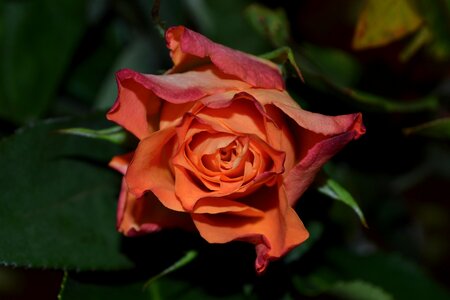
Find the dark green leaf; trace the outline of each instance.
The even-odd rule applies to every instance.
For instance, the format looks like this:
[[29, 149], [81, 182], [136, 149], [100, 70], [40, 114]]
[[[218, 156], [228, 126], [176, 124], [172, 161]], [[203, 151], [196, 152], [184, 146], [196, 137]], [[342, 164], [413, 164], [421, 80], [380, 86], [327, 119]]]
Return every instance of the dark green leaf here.
[[363, 256], [353, 254], [348, 251], [336, 251], [329, 251], [328, 259], [335, 271], [341, 278], [345, 278], [349, 280], [361, 280], [372, 284], [382, 289], [391, 295], [395, 300], [426, 299], [440, 300], [449, 299], [449, 294], [429, 277], [417, 266], [403, 258], [396, 255], [378, 254]]
[[356, 201], [348, 191], [337, 182], [331, 179], [327, 179], [325, 183], [318, 188], [319, 191], [333, 199], [338, 200], [344, 203], [353, 209], [358, 216], [363, 226], [368, 227], [364, 216]]
[[0, 188], [3, 192], [0, 201], [0, 262], [5, 265], [47, 268], [89, 270], [99, 269], [104, 270], [129, 268], [133, 265], [120, 251], [120, 236], [115, 229], [115, 214], [117, 198], [120, 187], [120, 176], [106, 166], [112, 156], [121, 152], [120, 148], [107, 142], [56, 133], [58, 129], [88, 124], [69, 122], [46, 121], [22, 130], [16, 134], [0, 142], [0, 162], [2, 166], [0, 177]]
[[207, 289], [198, 285], [199, 283], [193, 284], [186, 280], [173, 279], [168, 276], [161, 279], [153, 283], [147, 289], [143, 289], [144, 283], [140, 281], [132, 283], [124, 283], [128, 280], [121, 280], [119, 284], [115, 283], [95, 282], [74, 279], [69, 276], [64, 290], [62, 294], [62, 300], [76, 300], [80, 299], [87, 300], [108, 299], [113, 300], [132, 299], [141, 300], [139, 299], [164, 300], [176, 299], [185, 300], [211, 300], [218, 299], [241, 300], [245, 299], [247, 300], [256, 299], [252, 296], [246, 296], [244, 292], [231, 294], [224, 296], [214, 295], [207, 292]]
[[[82, 44], [83, 51], [86, 56], [75, 65], [71, 67], [67, 80], [64, 86], [65, 90], [69, 95], [71, 99], [84, 103], [89, 109], [95, 101], [99, 91], [99, 88], [105, 79], [106, 80], [115, 83], [113, 74], [109, 73], [114, 64], [123, 47], [123, 38], [119, 33], [124, 30], [122, 23], [116, 21], [111, 23], [104, 31], [98, 32], [93, 29], [90, 38], [97, 41]], [[66, 112], [63, 111], [60, 113], [65, 115], [70, 114], [70, 109]], [[115, 101], [115, 94], [111, 95], [111, 101]], [[102, 1], [91, 1], [92, 5]], [[113, 86], [114, 93], [117, 92], [117, 87]], [[144, 59], [141, 63], [145, 66]]]
[[439, 139], [443, 139], [447, 140], [450, 139], [450, 118], [442, 118], [413, 127], [403, 129], [406, 135], [412, 135], [410, 134], [425, 136]]
[[91, 129], [87, 128], [72, 128], [62, 129], [57, 132], [61, 132], [60, 133], [73, 135], [96, 139], [104, 140], [120, 145], [124, 144], [127, 139], [127, 134], [122, 127], [118, 126], [114, 126], [106, 129], [96, 130]]
[[288, 21], [284, 10], [280, 9], [272, 10], [268, 8], [258, 4], [252, 4], [247, 8], [245, 12], [248, 19], [253, 26], [255, 30], [263, 36], [268, 38], [271, 43], [276, 47], [282, 47], [287, 45], [290, 34]]
[[82, 281], [74, 279], [69, 274], [68, 278], [63, 289], [60, 294], [60, 300], [77, 300], [81, 299], [86, 300], [96, 300], [100, 299], [117, 300], [130, 299], [137, 300], [160, 299], [167, 299], [163, 298], [153, 297], [151, 292], [149, 292], [143, 289], [143, 282], [126, 283], [128, 282], [123, 277], [120, 283], [109, 283]]
[[[99, 90], [94, 105], [95, 108], [100, 109], [109, 109], [113, 105], [117, 95], [117, 85], [113, 75], [119, 70], [125, 68], [129, 68], [139, 72], [147, 73], [160, 67], [159, 62], [160, 57], [156, 54], [158, 46], [159, 40], [156, 41], [143, 36], [136, 36], [130, 45], [124, 49], [110, 69], [104, 80], [103, 84]], [[152, 52], [152, 56], [148, 54]]]
[[380, 288], [370, 283], [359, 280], [352, 281], [339, 281], [334, 284], [326, 293], [338, 297], [339, 299], [356, 300], [393, 300], [393, 297]]
[[308, 72], [318, 72], [323, 75], [336, 84], [344, 86], [352, 86], [356, 84], [360, 77], [361, 73], [361, 67], [354, 57], [347, 53], [337, 48], [329, 48], [321, 47], [311, 44], [303, 44], [299, 51], [300, 55], [307, 57], [309, 61], [305, 62]]
[[37, 1], [6, 1], [2, 3], [0, 41], [1, 56], [0, 63], [1, 74], [0, 81], [0, 117], [18, 123], [22, 123], [36, 118], [44, 113], [53, 99], [59, 83], [86, 26], [85, 15], [86, 1], [35, 0]]
[[367, 0], [365, 5], [360, 13], [353, 40], [353, 49], [363, 49], [382, 46], [387, 44], [417, 30], [423, 22], [420, 17], [411, 6], [408, 0]]
[[314, 271], [303, 277], [295, 274], [292, 278], [292, 282], [295, 289], [301, 294], [306, 296], [315, 297], [320, 295], [327, 291], [333, 284], [333, 283], [337, 281], [339, 277], [335, 273], [324, 267], [320, 267]]
[[254, 30], [247, 20], [245, 16], [242, 12], [254, 1], [250, 0], [229, 0], [225, 1], [207, 0], [196, 0], [192, 1], [186, 1], [187, 5], [191, 10], [191, 12], [202, 26], [201, 33], [214, 41], [235, 49], [250, 53], [262, 53], [269, 50], [270, 46], [267, 41], [256, 34]]

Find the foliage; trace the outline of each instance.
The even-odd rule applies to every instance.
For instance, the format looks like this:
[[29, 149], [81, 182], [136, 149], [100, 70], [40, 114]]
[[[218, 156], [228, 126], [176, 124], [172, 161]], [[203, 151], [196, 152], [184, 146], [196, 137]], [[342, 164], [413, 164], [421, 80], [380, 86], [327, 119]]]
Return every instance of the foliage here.
[[101, 1], [7, 0], [0, 3], [0, 160], [3, 171], [0, 176], [0, 264], [0, 298], [24, 299], [46, 295], [63, 299], [315, 299], [447, 299], [450, 242], [446, 239], [450, 226], [447, 215], [450, 183], [449, 128], [450, 2], [446, 0], [287, 1], [213, 0], [178, 1], [161, 0], [159, 15], [153, 9], [153, 16], [167, 26], [182, 24], [197, 30], [215, 41], [271, 60], [280, 66], [287, 81], [288, 92], [309, 111], [332, 115], [362, 111], [367, 134], [345, 149], [326, 166], [326, 177], [321, 174], [295, 207], [310, 233], [310, 239], [271, 265], [264, 275], [257, 277], [252, 268], [253, 248], [246, 244], [210, 245], [191, 233], [171, 230], [134, 238], [123, 238], [116, 232], [115, 219], [120, 176], [106, 166], [112, 156], [126, 151], [135, 140], [105, 119], [106, 110], [113, 105], [117, 91], [113, 73], [124, 67], [147, 73], [162, 73], [171, 66], [165, 45], [151, 17], [153, 1], [131, 0]]

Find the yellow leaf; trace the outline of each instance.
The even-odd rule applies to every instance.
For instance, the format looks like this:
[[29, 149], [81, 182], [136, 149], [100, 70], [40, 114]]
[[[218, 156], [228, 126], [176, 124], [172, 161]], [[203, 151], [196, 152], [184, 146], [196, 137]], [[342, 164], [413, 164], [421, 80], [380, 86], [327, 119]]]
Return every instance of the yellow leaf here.
[[367, 0], [359, 16], [353, 40], [352, 48], [359, 50], [383, 46], [401, 38], [417, 30], [422, 25], [422, 19], [411, 6], [408, 0]]

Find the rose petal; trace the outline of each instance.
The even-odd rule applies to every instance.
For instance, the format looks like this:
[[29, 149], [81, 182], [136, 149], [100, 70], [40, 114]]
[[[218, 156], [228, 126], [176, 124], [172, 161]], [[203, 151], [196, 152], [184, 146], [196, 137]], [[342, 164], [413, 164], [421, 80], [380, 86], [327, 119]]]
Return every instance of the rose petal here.
[[163, 228], [175, 228], [175, 227], [187, 229], [193, 227], [191, 218], [186, 214], [173, 211], [166, 208], [161, 203], [152, 193], [148, 193], [138, 199], [131, 193], [128, 192], [125, 180], [123, 180], [121, 193], [119, 199], [118, 215], [117, 224], [118, 231], [127, 236], [133, 236], [161, 230]]
[[155, 118], [158, 113], [160, 106], [160, 101], [151, 90], [147, 89], [138, 82], [132, 79], [132, 75], [139, 73], [129, 70], [123, 70], [116, 73], [116, 79], [118, 87], [118, 96], [113, 106], [107, 114], [107, 119], [108, 119], [117, 123], [132, 133], [138, 138], [142, 138], [148, 135], [157, 129], [157, 119]]
[[193, 66], [207, 63], [209, 58], [211, 62], [226, 74], [232, 75], [256, 87], [263, 88], [284, 90], [284, 83], [278, 68], [270, 62], [256, 57], [224, 46], [213, 42], [207, 38], [200, 34], [190, 30], [182, 26], [170, 27], [166, 32], [167, 47], [171, 50], [171, 56], [175, 66], [170, 72], [183, 72], [192, 68]]
[[288, 204], [283, 188], [276, 186], [270, 188], [266, 187], [262, 188], [257, 192], [251, 195], [244, 203], [250, 203], [257, 208], [264, 211], [264, 216], [260, 218], [244, 218], [236, 216], [221, 214], [192, 214], [193, 221], [202, 236], [210, 243], [225, 243], [236, 240], [246, 241], [255, 244], [257, 253], [257, 258], [255, 264], [257, 272], [260, 273], [264, 271], [269, 261], [276, 259], [282, 256], [287, 252], [307, 239], [309, 235], [303, 224], [295, 212]]
[[205, 198], [198, 201], [194, 207], [193, 212], [197, 214], [219, 214], [224, 213], [246, 217], [264, 217], [264, 212], [260, 210], [240, 202], [225, 198]]
[[[245, 93], [237, 93], [227, 101], [221, 103], [220, 107], [215, 108], [213, 103], [203, 103], [207, 106], [200, 111], [195, 115], [208, 124], [218, 124], [226, 131], [238, 134], [241, 133], [251, 133], [257, 135], [262, 139], [266, 138], [265, 126], [266, 118], [263, 107], [252, 97]], [[201, 102], [207, 101], [207, 97]]]
[[127, 170], [128, 166], [132, 159], [134, 155], [134, 152], [131, 152], [126, 154], [114, 156], [111, 161], [110, 160], [109, 166], [123, 174], [125, 174]]
[[137, 197], [142, 197], [146, 191], [152, 191], [162, 203], [165, 206], [173, 210], [184, 211], [178, 199], [175, 194], [175, 184], [171, 169], [169, 162], [173, 145], [172, 139], [175, 135], [175, 128], [158, 131], [154, 133], [145, 139], [140, 141], [135, 153], [134, 159], [130, 164], [127, 172], [125, 176], [130, 192]]
[[[161, 99], [169, 102], [182, 104], [194, 101], [211, 94], [219, 93], [230, 90], [238, 91], [249, 87], [249, 85], [241, 81], [224, 78], [220, 71], [214, 68], [200, 68], [200, 69], [180, 74], [158, 75], [149, 75], [143, 74], [127, 69], [117, 72], [116, 77], [119, 90], [118, 96], [114, 105], [107, 114], [107, 118], [117, 123], [128, 130], [139, 138], [142, 139], [158, 129], [160, 121], [159, 116], [161, 105]], [[163, 122], [174, 116], [165, 114], [161, 120]]]
[[[333, 117], [307, 111], [302, 109], [289, 95], [286, 91], [251, 89], [242, 91], [251, 95], [264, 106], [272, 104], [277, 107], [293, 120], [301, 127], [309, 130], [315, 133], [326, 135], [333, 135], [345, 132], [354, 123], [355, 115], [357, 114], [342, 115]], [[359, 127], [354, 129], [358, 131], [358, 136], [364, 133], [365, 130], [361, 123]]]
[[333, 136], [328, 136], [318, 135], [304, 130], [302, 137], [302, 141], [305, 149], [308, 149], [305, 154], [301, 157], [300, 161], [287, 175], [284, 182], [286, 188], [288, 200], [291, 206], [295, 205], [295, 203], [301, 195], [312, 182], [316, 174], [326, 162], [349, 142], [354, 139], [357, 139], [364, 131], [362, 123], [362, 118], [361, 114], [353, 114], [353, 121], [346, 130], [342, 132], [338, 132]]
[[220, 197], [227, 196], [238, 190], [242, 184], [241, 182], [220, 182], [219, 187], [215, 190], [210, 190], [196, 175], [191, 173], [191, 171], [177, 164], [178, 165], [174, 165], [175, 187], [176, 194], [183, 207], [186, 211], [193, 211], [196, 204], [201, 198]]
[[361, 114], [352, 114], [336, 116], [327, 116], [302, 110], [299, 106], [285, 91], [265, 90], [250, 89], [245, 91], [257, 99], [260, 103], [266, 107], [266, 111], [270, 112], [270, 105], [275, 106], [292, 119], [296, 123], [297, 127], [290, 130], [295, 133], [296, 139], [297, 149], [295, 153], [295, 160], [298, 163], [285, 175], [285, 183], [288, 200], [291, 206], [294, 205], [297, 200], [313, 180], [315, 175], [326, 162], [349, 142], [360, 137], [365, 131]]

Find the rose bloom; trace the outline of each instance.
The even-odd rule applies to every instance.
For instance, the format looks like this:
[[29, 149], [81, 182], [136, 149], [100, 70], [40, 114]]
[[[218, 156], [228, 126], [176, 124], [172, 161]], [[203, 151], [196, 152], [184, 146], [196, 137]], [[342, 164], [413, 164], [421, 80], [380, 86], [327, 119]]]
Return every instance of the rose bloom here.
[[166, 40], [174, 66], [165, 75], [148, 75], [125, 69], [117, 72], [118, 98], [106, 116], [139, 138], [139, 144], [134, 152], [114, 157], [109, 165], [124, 174], [118, 206], [117, 221], [118, 230], [128, 237], [170, 228], [196, 229], [208, 243], [226, 243], [232, 241], [245, 241], [255, 245], [257, 256], [255, 266], [258, 273], [264, 271], [269, 261], [279, 258], [308, 238], [308, 233], [293, 207], [324, 163], [350, 141], [359, 137], [365, 131], [360, 113], [332, 117], [305, 111], [286, 92], [284, 83], [278, 67], [270, 62], [215, 43], [205, 37], [182, 26], [167, 29]]

